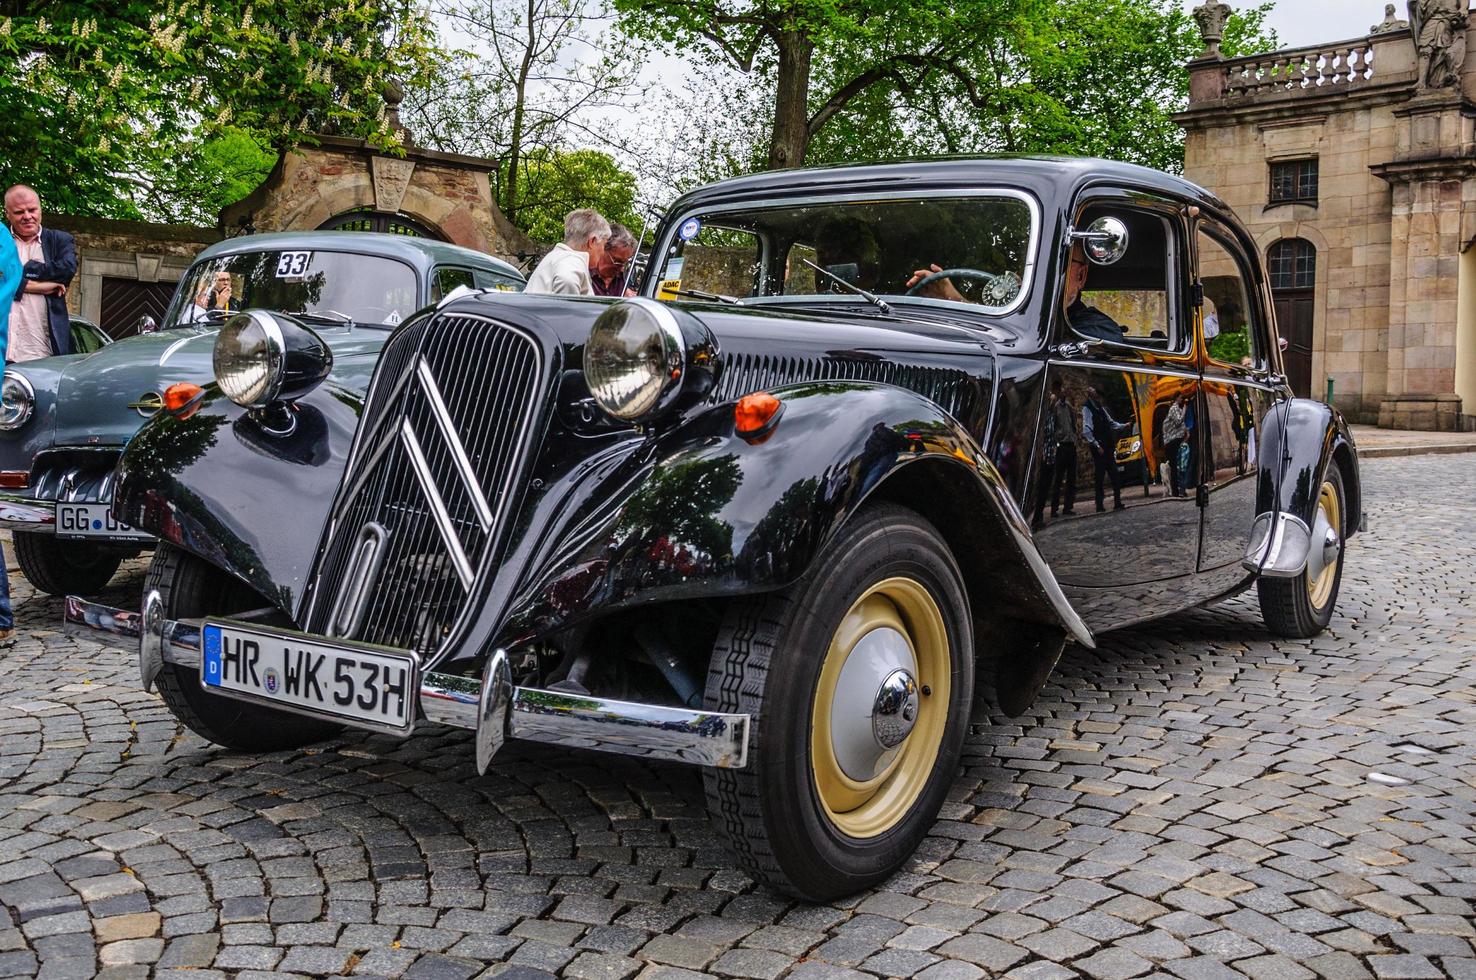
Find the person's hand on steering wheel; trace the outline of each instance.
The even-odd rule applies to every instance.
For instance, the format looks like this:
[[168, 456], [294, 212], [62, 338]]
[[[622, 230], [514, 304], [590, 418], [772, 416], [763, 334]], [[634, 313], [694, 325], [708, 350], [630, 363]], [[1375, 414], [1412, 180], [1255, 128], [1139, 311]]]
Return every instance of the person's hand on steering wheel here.
[[[916, 295], [957, 302], [968, 302], [965, 298], [954, 286], [951, 280], [945, 277], [936, 279], [917, 291]], [[927, 278], [943, 271], [941, 267], [935, 263], [928, 269], [916, 270], [903, 286], [909, 289], [921, 283]]]

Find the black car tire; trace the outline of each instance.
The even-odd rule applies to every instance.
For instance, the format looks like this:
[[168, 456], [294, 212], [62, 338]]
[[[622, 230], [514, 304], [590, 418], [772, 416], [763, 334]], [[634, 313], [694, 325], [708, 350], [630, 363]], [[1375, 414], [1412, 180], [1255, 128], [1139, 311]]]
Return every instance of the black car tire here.
[[[961, 573], [941, 535], [915, 512], [887, 504], [872, 506], [850, 520], [801, 581], [781, 591], [733, 603], [726, 615], [710, 662], [705, 701], [710, 710], [751, 714], [749, 753], [744, 769], [705, 769], [706, 801], [742, 866], [778, 890], [812, 901], [828, 901], [885, 880], [906, 862], [930, 828], [956, 775], [967, 727], [974, 675], [972, 621]], [[871, 767], [876, 789], [836, 779], [846, 775], [838, 747], [845, 744], [830, 722], [850, 716], [841, 696], [850, 662], [867, 663], [850, 653], [886, 623], [903, 632], [918, 682], [912, 726], [889, 763], [878, 761]], [[874, 712], [866, 709], [866, 731], [876, 732]]]
[[1316, 507], [1327, 513], [1339, 536], [1335, 563], [1326, 567], [1322, 576], [1310, 581], [1307, 568], [1294, 578], [1260, 578], [1257, 584], [1258, 599], [1265, 624], [1276, 635], [1291, 638], [1309, 638], [1321, 632], [1330, 622], [1338, 598], [1346, 543], [1347, 511], [1342, 476], [1337, 464], [1330, 464], [1320, 486]]
[[[209, 741], [229, 749], [248, 752], [264, 752], [296, 748], [332, 737], [341, 731], [340, 725], [208, 693], [201, 688], [198, 670], [166, 663], [155, 682], [162, 699], [179, 721]], [[171, 620], [209, 615], [226, 615], [262, 606], [262, 600], [251, 589], [209, 563], [174, 546], [161, 542], [155, 552], [145, 580], [144, 594], [157, 589], [163, 601], [165, 616]]]
[[116, 572], [124, 557], [121, 553], [91, 542], [62, 540], [52, 534], [15, 531], [13, 537], [17, 562], [25, 578], [40, 591], [56, 596], [75, 595], [95, 595], [103, 590]]

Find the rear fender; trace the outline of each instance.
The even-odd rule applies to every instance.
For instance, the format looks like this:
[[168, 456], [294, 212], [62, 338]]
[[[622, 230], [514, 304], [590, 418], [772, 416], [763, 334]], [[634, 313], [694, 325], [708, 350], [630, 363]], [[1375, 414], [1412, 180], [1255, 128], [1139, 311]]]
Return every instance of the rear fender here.
[[1335, 408], [1315, 400], [1295, 398], [1275, 403], [1262, 422], [1259, 447], [1258, 514], [1243, 567], [1269, 577], [1296, 577], [1306, 565], [1320, 486], [1331, 466], [1338, 466], [1345, 493], [1345, 535], [1350, 538], [1360, 527], [1363, 519], [1361, 485], [1356, 447], [1344, 417]]
[[1027, 523], [996, 469], [965, 430], [936, 405], [912, 391], [872, 382], [819, 382], [772, 389], [784, 406], [776, 427], [766, 437], [750, 441], [735, 435], [732, 405], [711, 408], [648, 444], [638, 471], [607, 482], [616, 488], [586, 521], [552, 538], [544, 555], [535, 559], [511, 603], [499, 645], [523, 643], [614, 611], [646, 603], [755, 594], [786, 587], [803, 577], [846, 520], [873, 497], [904, 503], [933, 520], [954, 549], [976, 596], [998, 587], [987, 607], [1006, 609], [1009, 617], [1092, 646], [1092, 635], [1073, 610], [1032, 542]]

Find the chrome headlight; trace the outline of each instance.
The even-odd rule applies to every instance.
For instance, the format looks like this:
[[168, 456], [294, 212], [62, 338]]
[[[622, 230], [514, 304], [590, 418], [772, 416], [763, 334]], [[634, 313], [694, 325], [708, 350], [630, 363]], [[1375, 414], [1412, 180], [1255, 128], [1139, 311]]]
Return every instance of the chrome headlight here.
[[0, 431], [11, 431], [19, 428], [29, 420], [34, 412], [35, 400], [34, 391], [29, 381], [22, 375], [6, 371], [3, 380], [0, 384]]
[[231, 317], [218, 333], [213, 352], [213, 366], [217, 383], [224, 394], [237, 404], [249, 408], [260, 408], [275, 401], [299, 398], [325, 379], [332, 367], [332, 356], [327, 344], [314, 332], [291, 318], [260, 310], [250, 310]]
[[613, 305], [599, 316], [592, 326], [584, 351], [584, 370], [591, 393], [602, 410], [619, 419], [635, 422], [665, 406], [681, 386], [687, 359], [686, 345], [678, 322], [670, 309], [650, 299], [629, 299]]

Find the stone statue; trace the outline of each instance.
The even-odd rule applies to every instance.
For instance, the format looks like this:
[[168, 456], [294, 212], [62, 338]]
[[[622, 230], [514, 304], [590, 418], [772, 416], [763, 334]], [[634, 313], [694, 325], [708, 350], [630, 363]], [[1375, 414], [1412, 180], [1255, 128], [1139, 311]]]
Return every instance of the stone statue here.
[[1223, 38], [1226, 23], [1233, 10], [1229, 5], [1218, 0], [1208, 0], [1194, 9], [1190, 12], [1198, 25], [1205, 48], [1199, 58], [1221, 58], [1220, 42]]
[[1369, 33], [1375, 35], [1397, 31], [1407, 28], [1409, 22], [1396, 18], [1396, 7], [1394, 3], [1385, 3], [1385, 18], [1383, 22], [1372, 26]]
[[1457, 86], [1466, 51], [1465, 32], [1467, 21], [1466, 9], [1468, 0], [1407, 0], [1417, 56], [1417, 82], [1420, 89], [1437, 89]]

